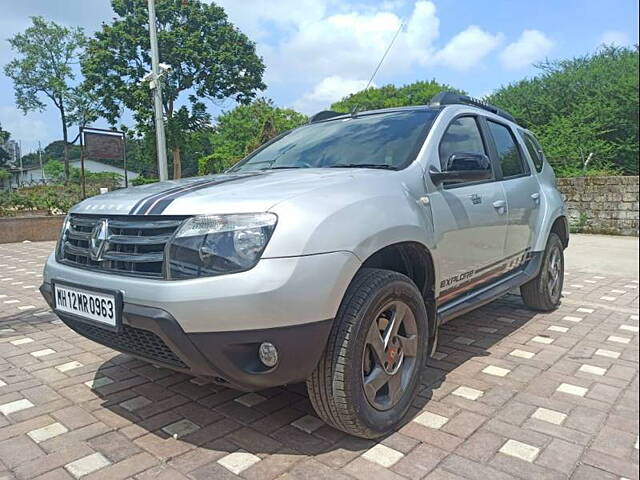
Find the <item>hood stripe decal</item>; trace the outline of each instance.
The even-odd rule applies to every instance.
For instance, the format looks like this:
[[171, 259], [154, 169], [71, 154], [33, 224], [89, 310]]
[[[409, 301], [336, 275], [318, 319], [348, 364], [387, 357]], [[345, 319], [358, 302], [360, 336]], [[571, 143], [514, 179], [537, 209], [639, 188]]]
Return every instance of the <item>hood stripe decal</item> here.
[[160, 214], [176, 199], [195, 191], [217, 185], [248, 177], [258, 175], [255, 173], [230, 177], [204, 180], [164, 191], [141, 200], [131, 209], [130, 214], [149, 215], [155, 215]]
[[[189, 184], [176, 187], [157, 193], [151, 195], [143, 198], [136, 203], [132, 208], [128, 214], [142, 214], [155, 199], [162, 198], [173, 193], [178, 192], [184, 189], [188, 186], [192, 186], [194, 184]], [[205, 181], [210, 183], [210, 180]], [[202, 181], [197, 183], [203, 183]]]

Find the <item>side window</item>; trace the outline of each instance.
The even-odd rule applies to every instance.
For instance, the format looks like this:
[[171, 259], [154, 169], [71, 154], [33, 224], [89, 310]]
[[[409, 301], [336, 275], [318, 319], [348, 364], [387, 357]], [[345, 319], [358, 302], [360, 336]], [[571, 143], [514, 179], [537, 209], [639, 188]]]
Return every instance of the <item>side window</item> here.
[[538, 172], [542, 171], [544, 163], [544, 157], [541, 149], [536, 139], [529, 132], [521, 131], [522, 136], [527, 149], [534, 163], [535, 167]]
[[441, 166], [444, 170], [447, 161], [451, 154], [456, 153], [477, 153], [486, 155], [486, 151], [484, 145], [476, 119], [473, 117], [459, 117], [450, 124], [443, 136], [439, 146], [439, 154]]
[[488, 125], [494, 140], [504, 179], [524, 174], [526, 170], [513, 134], [509, 128], [501, 124], [488, 120]]

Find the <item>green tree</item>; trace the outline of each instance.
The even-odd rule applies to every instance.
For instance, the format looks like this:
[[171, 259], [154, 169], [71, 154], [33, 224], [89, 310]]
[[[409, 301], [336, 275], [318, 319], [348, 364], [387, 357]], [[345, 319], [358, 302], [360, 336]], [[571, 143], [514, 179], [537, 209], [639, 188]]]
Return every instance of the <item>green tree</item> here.
[[397, 87], [391, 84], [376, 88], [371, 88], [350, 95], [335, 103], [331, 106], [331, 110], [342, 112], [350, 112], [356, 107], [360, 110], [367, 110], [394, 107], [427, 104], [434, 95], [442, 91], [447, 91], [459, 93], [465, 93], [464, 91], [456, 89], [446, 84], [441, 84], [434, 80], [429, 81], [420, 81], [400, 87]]
[[627, 174], [638, 175], [638, 140], [639, 126], [638, 107], [639, 99], [638, 48], [603, 47], [595, 53], [566, 60], [547, 61], [537, 65], [540, 75], [502, 87], [488, 97], [488, 101], [512, 113], [520, 123], [533, 131], [538, 137], [549, 160], [559, 173], [581, 171], [589, 158], [588, 168], [595, 170], [620, 171]]
[[[188, 132], [200, 129], [211, 121], [202, 98], [220, 102], [228, 98], [240, 103], [250, 102], [258, 90], [265, 89], [262, 79], [265, 66], [255, 51], [255, 45], [229, 21], [223, 9], [213, 3], [207, 4], [199, 0], [158, 0], [156, 8], [160, 60], [173, 68], [162, 77], [164, 112], [166, 120], [168, 147], [172, 150], [174, 179], [181, 177], [181, 152], [185, 147]], [[104, 25], [90, 42], [82, 62], [82, 69], [89, 85], [101, 101], [101, 114], [114, 124], [119, 117], [123, 106], [133, 111], [138, 129], [144, 133], [153, 129], [153, 105], [149, 85], [141, 81], [151, 68], [147, 2], [140, 0], [112, 0], [112, 6], [116, 15], [112, 23]]]
[[43, 167], [45, 175], [48, 179], [52, 179], [57, 182], [65, 178], [65, 168], [63, 163], [57, 160], [49, 160]]
[[8, 184], [8, 180], [10, 180], [11, 176], [10, 172], [3, 168], [0, 168], [0, 186], [4, 186], [6, 181]]
[[79, 118], [74, 111], [77, 107], [78, 99], [83, 94], [79, 87], [70, 86], [75, 77], [72, 66], [78, 61], [79, 54], [85, 43], [85, 37], [81, 28], [68, 28], [46, 20], [41, 17], [32, 17], [32, 25], [23, 32], [9, 39], [9, 43], [18, 56], [5, 66], [5, 74], [13, 80], [17, 106], [25, 113], [36, 110], [41, 111], [47, 107], [42, 99], [48, 99], [58, 110], [60, 116], [64, 146], [64, 165], [65, 179], [69, 178], [69, 164], [67, 152], [68, 128]]
[[283, 132], [299, 126], [307, 122], [307, 117], [291, 109], [276, 108], [271, 100], [261, 98], [248, 105], [240, 105], [230, 111], [219, 116], [210, 140], [213, 153], [199, 159], [199, 174], [205, 174], [222, 172], [263, 144]]
[[[43, 152], [47, 159], [53, 159], [61, 161], [64, 161], [64, 157], [65, 143], [63, 140], [57, 140], [50, 143], [44, 148]], [[80, 152], [81, 150], [79, 145], [67, 145], [67, 158], [70, 160], [76, 160], [80, 159]]]

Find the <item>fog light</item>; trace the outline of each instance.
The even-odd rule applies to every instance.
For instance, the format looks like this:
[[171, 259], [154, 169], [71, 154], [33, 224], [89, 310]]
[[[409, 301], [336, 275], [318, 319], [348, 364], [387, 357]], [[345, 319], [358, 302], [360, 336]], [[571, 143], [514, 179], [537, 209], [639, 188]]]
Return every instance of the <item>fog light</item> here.
[[262, 342], [259, 348], [259, 357], [262, 363], [267, 367], [271, 368], [275, 366], [278, 362], [278, 352], [275, 346], [268, 342]]

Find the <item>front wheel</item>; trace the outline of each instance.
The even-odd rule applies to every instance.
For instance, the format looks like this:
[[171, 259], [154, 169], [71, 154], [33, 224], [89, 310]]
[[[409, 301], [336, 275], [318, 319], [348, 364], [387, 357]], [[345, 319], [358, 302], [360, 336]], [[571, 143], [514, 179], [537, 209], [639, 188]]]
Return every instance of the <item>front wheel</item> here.
[[538, 276], [521, 286], [521, 295], [525, 304], [531, 309], [541, 311], [550, 311], [555, 309], [559, 306], [560, 302], [564, 279], [564, 262], [563, 245], [561, 240], [557, 234], [552, 232], [549, 237]]
[[310, 399], [318, 415], [329, 424], [347, 433], [364, 438], [376, 438], [390, 432], [402, 422], [415, 397], [424, 363], [428, 333], [428, 318], [423, 298], [415, 284], [407, 277], [396, 272], [378, 269], [361, 269], [349, 287], [338, 312], [324, 354], [307, 383]]

